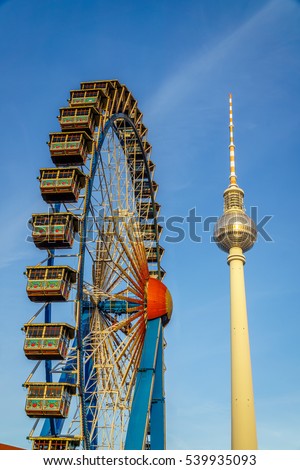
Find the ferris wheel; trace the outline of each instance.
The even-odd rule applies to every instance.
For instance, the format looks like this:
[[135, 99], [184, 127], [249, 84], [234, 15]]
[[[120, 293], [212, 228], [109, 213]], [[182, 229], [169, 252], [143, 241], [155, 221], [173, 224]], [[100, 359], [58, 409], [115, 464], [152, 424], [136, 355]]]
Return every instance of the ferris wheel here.
[[27, 358], [35, 363], [33, 369], [23, 384], [27, 391], [25, 413], [34, 420], [29, 436], [34, 450], [102, 449], [165, 449], [164, 339], [163, 330], [171, 318], [172, 300], [169, 291], [162, 282], [165, 273], [160, 264], [164, 250], [158, 242], [163, 228], [156, 222], [160, 207], [156, 200], [158, 186], [153, 179], [155, 166], [151, 159], [151, 146], [147, 140], [147, 129], [142, 122], [142, 115], [130, 91], [116, 80], [81, 83], [80, 89], [70, 91], [69, 107], [60, 108], [59, 121], [62, 131], [50, 133], [49, 148], [54, 167], [42, 168], [39, 175], [41, 195], [48, 207], [44, 213], [33, 214], [31, 219], [33, 243], [43, 252], [43, 262], [26, 268], [28, 297], [33, 302], [40, 304], [38, 310], [23, 327], [25, 334], [24, 351]]

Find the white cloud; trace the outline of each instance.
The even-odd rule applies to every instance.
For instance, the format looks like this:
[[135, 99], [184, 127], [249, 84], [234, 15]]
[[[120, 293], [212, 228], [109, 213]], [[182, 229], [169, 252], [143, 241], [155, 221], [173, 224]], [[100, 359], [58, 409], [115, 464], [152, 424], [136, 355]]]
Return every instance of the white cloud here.
[[[180, 67], [176, 73], [166, 79], [159, 87], [151, 98], [148, 105], [146, 104], [146, 109], [145, 113], [149, 116], [154, 115], [157, 117], [162, 116], [162, 113], [170, 112], [174, 107], [179, 105], [188, 96], [193, 96], [201, 88], [204, 95], [203, 91], [207, 85], [209, 88], [214, 80], [214, 74], [217, 67], [220, 71], [225, 65], [229, 71], [232, 63], [238, 63], [239, 59], [243, 60], [245, 51], [251, 49], [256, 55], [261, 45], [260, 43], [262, 35], [267, 26], [269, 30], [274, 30], [274, 26], [281, 23], [284, 14], [292, 15], [295, 10], [299, 13], [299, 8], [295, 3], [290, 0], [272, 0], [262, 7], [258, 12], [245, 22], [238, 28], [226, 36], [221, 35], [217, 43], [208, 48], [204, 47], [185, 63], [180, 65]], [[202, 107], [196, 111], [207, 111], [209, 108], [205, 102]], [[209, 99], [214, 100], [211, 94]]]

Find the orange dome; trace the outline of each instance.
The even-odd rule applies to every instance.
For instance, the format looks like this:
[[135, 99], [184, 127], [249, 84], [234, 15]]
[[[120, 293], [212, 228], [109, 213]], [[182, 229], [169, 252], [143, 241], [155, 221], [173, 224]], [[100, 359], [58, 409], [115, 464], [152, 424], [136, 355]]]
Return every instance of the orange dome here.
[[147, 283], [146, 288], [147, 314], [149, 320], [157, 318], [162, 317], [163, 325], [166, 325], [170, 320], [173, 308], [173, 304], [171, 295], [169, 291], [165, 285], [159, 280], [155, 278], [150, 277]]

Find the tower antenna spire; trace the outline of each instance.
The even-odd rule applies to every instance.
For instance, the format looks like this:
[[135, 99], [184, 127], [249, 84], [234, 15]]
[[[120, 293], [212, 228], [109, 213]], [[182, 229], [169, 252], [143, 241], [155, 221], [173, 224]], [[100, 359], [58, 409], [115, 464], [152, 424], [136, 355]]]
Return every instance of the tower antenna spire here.
[[235, 170], [235, 154], [234, 133], [233, 115], [232, 110], [232, 95], [230, 92], [229, 97], [229, 126], [230, 142], [229, 146], [230, 156], [230, 186], [233, 185], [237, 185], [237, 180]]

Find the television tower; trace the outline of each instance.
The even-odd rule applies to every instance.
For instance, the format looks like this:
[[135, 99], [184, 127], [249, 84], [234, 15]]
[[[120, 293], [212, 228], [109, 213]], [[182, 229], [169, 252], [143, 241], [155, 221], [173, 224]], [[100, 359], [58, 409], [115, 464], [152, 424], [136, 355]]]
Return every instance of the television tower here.
[[231, 439], [232, 449], [257, 449], [256, 425], [250, 351], [244, 276], [244, 269], [245, 259], [244, 252], [253, 247], [257, 237], [257, 230], [254, 222], [245, 212], [243, 200], [244, 192], [237, 184], [237, 179], [235, 169], [235, 150], [233, 129], [234, 129], [232, 114], [232, 95], [229, 94], [229, 120], [230, 142], [229, 146], [230, 156], [230, 182], [228, 187], [224, 192], [224, 212], [215, 225], [214, 238], [219, 248], [228, 253], [227, 261], [230, 268], [230, 320], [231, 342]]

